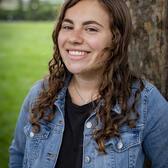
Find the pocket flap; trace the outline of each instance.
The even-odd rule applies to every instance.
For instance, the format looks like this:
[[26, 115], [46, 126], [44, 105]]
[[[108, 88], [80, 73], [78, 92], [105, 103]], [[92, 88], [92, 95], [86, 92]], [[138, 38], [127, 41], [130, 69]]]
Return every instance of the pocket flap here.
[[34, 133], [32, 130], [32, 126], [30, 123], [28, 124], [24, 127], [24, 132], [26, 136], [30, 138], [34, 139], [38, 138], [36, 139], [44, 139], [48, 138], [49, 135], [51, 131], [51, 128], [45, 125], [40, 125], [40, 131], [38, 133]]
[[106, 141], [105, 145], [108, 149], [108, 146], [112, 146], [110, 148], [116, 152], [123, 152], [128, 149], [141, 143], [141, 131], [142, 127], [137, 127], [135, 128], [121, 129], [120, 135], [119, 139], [118, 137], [112, 138], [111, 139]]

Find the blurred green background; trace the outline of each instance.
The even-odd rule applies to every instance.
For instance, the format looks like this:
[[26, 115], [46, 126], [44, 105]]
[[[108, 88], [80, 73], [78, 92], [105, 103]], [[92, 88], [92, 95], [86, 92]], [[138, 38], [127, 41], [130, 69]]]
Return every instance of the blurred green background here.
[[51, 36], [53, 28], [54, 22], [8, 22], [0, 22], [0, 168], [6, 168], [8, 163], [8, 151], [9, 145], [11, 141], [15, 126], [20, 107], [24, 98], [28, 91], [35, 81], [41, 79], [44, 75], [48, 73], [47, 68], [48, 62], [52, 55], [52, 41]]
[[62, 0], [0, 0], [0, 168], [8, 168], [9, 150], [9, 146], [11, 142], [13, 136], [16, 123], [20, 108], [24, 98], [33, 84], [38, 80], [44, 77], [48, 72], [48, 63], [52, 56], [52, 33], [56, 18], [58, 14]]

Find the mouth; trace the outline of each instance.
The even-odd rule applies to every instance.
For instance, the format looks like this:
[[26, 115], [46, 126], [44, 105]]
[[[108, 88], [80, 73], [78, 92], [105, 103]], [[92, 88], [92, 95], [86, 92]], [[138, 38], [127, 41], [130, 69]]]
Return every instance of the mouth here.
[[72, 49], [72, 51], [70, 48], [69, 50], [65, 50], [67, 51], [70, 58], [75, 60], [79, 60], [85, 58], [90, 52], [89, 51], [79, 50]]

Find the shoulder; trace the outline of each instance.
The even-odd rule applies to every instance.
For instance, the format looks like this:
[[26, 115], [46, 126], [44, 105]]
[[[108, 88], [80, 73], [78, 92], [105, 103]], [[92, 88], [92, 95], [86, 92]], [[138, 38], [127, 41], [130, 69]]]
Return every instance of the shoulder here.
[[29, 95], [33, 96], [37, 96], [39, 93], [39, 91], [40, 93], [43, 87], [44, 80], [39, 80], [35, 82], [32, 86], [29, 91]]
[[[139, 107], [140, 113], [140, 119], [143, 120], [144, 126], [143, 134], [142, 137], [144, 145], [144, 149], [149, 158], [153, 161], [153, 165], [158, 165], [162, 159], [164, 161], [160, 163], [165, 165], [164, 157], [162, 157], [166, 155], [160, 155], [160, 153], [162, 153], [164, 147], [165, 151], [166, 149], [165, 154], [168, 150], [168, 148], [164, 146], [168, 143], [168, 136], [167, 138], [168, 130], [168, 103], [167, 101], [157, 88], [152, 84], [148, 82], [144, 81], [144, 85], [145, 87], [141, 94], [141, 102]], [[164, 139], [163, 141], [161, 140]]]
[[30, 89], [26, 97], [25, 97], [21, 107], [19, 115], [18, 124], [22, 125], [22, 126], [26, 124], [29, 120], [29, 114], [41, 91], [43, 87], [44, 80], [38, 80], [40, 81], [35, 82], [31, 88]]
[[160, 111], [168, 112], [168, 103], [167, 101], [161, 93], [156, 86], [149, 82], [145, 80], [143, 80], [144, 88], [141, 92], [141, 99], [144, 109], [146, 106], [146, 111], [152, 113], [156, 113], [158, 111], [162, 112]]
[[[141, 96], [144, 100], [145, 102], [145, 100], [152, 101], [160, 99], [166, 103], [168, 102], [166, 100], [154, 84], [151, 83], [146, 80], [142, 80], [142, 82], [144, 86], [144, 87], [140, 94]], [[132, 92], [135, 93], [140, 87], [140, 82], [139, 81], [135, 82], [132, 86]]]
[[45, 88], [45, 83], [47, 83], [43, 80], [45, 79], [41, 79], [41, 80], [36, 81], [32, 86], [30, 89], [29, 93], [34, 94], [38, 94], [43, 88], [44, 86]]
[[142, 91], [141, 95], [143, 96], [145, 102], [146, 100], [148, 104], [153, 103], [154, 106], [159, 106], [163, 105], [167, 106], [168, 104], [168, 103], [164, 97], [161, 93], [156, 86], [145, 80], [143, 80], [144, 88]]
[[45, 86], [45, 83], [43, 79], [36, 81], [29, 90], [29, 91], [27, 95], [24, 100], [23, 105], [24, 106], [26, 106], [30, 108], [34, 105], [33, 104], [36, 100], [41, 92]]
[[[162, 123], [168, 121], [168, 103], [167, 101], [157, 88], [157, 87], [147, 81], [143, 81], [144, 85], [144, 88], [141, 93], [138, 109], [142, 118], [140, 119], [143, 119], [143, 123], [145, 124], [147, 128], [154, 128], [154, 127], [158, 126], [158, 127], [162, 125]], [[151, 129], [147, 129], [149, 130]]]
[[[168, 120], [168, 103], [167, 101], [157, 88], [156, 86], [149, 82], [145, 80], [142, 80], [144, 87], [142, 91], [140, 93], [137, 100], [136, 107], [137, 111], [140, 115], [139, 122], [145, 124], [145, 123], [149, 123], [151, 121], [154, 123], [165, 115], [166, 116]], [[133, 95], [135, 95], [135, 93], [140, 87], [140, 82], [136, 82], [133, 84], [132, 91]]]

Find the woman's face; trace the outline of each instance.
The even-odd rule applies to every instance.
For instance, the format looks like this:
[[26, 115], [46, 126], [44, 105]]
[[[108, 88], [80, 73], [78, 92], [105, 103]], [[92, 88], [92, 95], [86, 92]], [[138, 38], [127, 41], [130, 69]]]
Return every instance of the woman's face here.
[[105, 10], [99, 3], [97, 0], [81, 0], [75, 5], [67, 10], [58, 36], [58, 45], [61, 56], [64, 63], [67, 68], [71, 73], [76, 74], [80, 74], [85, 73], [89, 74], [102, 71], [104, 62], [109, 54], [106, 52], [103, 53], [103, 49], [111, 46], [112, 34], [110, 28], [110, 19], [108, 14]]

